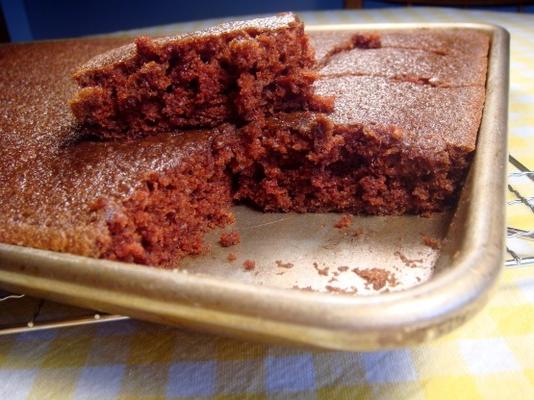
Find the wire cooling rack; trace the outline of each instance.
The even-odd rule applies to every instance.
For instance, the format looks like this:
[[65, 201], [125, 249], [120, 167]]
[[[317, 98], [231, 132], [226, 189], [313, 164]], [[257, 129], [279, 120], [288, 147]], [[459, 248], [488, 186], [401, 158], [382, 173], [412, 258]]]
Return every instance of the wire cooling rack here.
[[[73, 326], [127, 319], [129, 318], [124, 316], [95, 313], [94, 311], [63, 305], [45, 300], [30, 297], [23, 294], [4, 293], [0, 291], [0, 334], [18, 333], [28, 331]], [[507, 203], [507, 212], [520, 214], [526, 207], [534, 220], [534, 171], [531, 170], [510, 154], [509, 159], [510, 172], [508, 176], [508, 183], [509, 199]], [[509, 256], [505, 262], [506, 268], [520, 268], [534, 264], [534, 223], [527, 229], [523, 226], [507, 226], [507, 245], [506, 249]]]
[[[529, 213], [534, 214], [534, 191], [525, 192], [524, 188], [534, 185], [534, 172], [527, 167], [510, 154], [509, 159], [512, 171], [508, 174], [508, 190], [514, 198], [506, 202], [510, 212], [512, 207], [518, 207], [527, 208]], [[507, 251], [510, 256], [505, 263], [505, 267], [520, 267], [534, 264], [534, 225], [527, 229], [523, 229], [511, 226], [507, 226]]]

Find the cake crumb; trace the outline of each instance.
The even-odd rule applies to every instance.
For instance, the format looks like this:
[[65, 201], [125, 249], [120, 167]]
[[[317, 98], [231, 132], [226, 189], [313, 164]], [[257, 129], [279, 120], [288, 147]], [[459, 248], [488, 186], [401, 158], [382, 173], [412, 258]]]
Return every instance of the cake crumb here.
[[229, 247], [240, 243], [240, 236], [238, 232], [236, 231], [232, 231], [230, 232], [223, 232], [220, 237], [219, 242], [221, 246], [225, 247]]
[[352, 286], [349, 288], [345, 289], [329, 285], [325, 286], [325, 287], [328, 292], [335, 293], [349, 294], [353, 294], [357, 293], [357, 288], [353, 286]]
[[340, 288], [334, 286], [328, 285], [325, 287], [327, 291], [335, 293], [344, 293], [344, 290]]
[[336, 269], [341, 272], [345, 272], [349, 270], [349, 267], [347, 266], [340, 266]]
[[232, 262], [236, 260], [237, 258], [237, 256], [233, 253], [229, 253], [227, 257], [227, 260], [230, 262]]
[[327, 283], [332, 283], [337, 281], [339, 280], [335, 277], [333, 277], [327, 281], [329, 282]]
[[256, 265], [255, 266], [255, 261], [247, 259], [243, 262], [243, 266], [245, 270], [249, 271], [254, 269]]
[[371, 284], [374, 290], [379, 290], [383, 288], [387, 285], [391, 287], [395, 287], [398, 283], [396, 276], [392, 273], [386, 270], [379, 268], [375, 268], [363, 269], [355, 268], [351, 270], [360, 277], [366, 281], [366, 287]]
[[424, 261], [421, 259], [411, 259], [399, 251], [395, 251], [394, 254], [394, 255], [398, 256], [405, 265], [409, 267], [417, 267], [418, 265], [418, 263], [422, 263]]
[[320, 275], [324, 276], [328, 276], [329, 269], [328, 267], [320, 268], [317, 262], [314, 262], [313, 265], [315, 269], [318, 273]]
[[364, 234], [364, 230], [360, 228], [358, 229], [356, 229], [352, 230], [351, 235], [353, 238], [357, 238], [363, 235]]
[[335, 239], [335, 240], [330, 239], [327, 243], [322, 246], [321, 247], [326, 250], [332, 250], [336, 248], [340, 243], [339, 244], [339, 239]]
[[304, 291], [314, 291], [312, 287], [311, 286], [301, 287], [297, 285], [293, 285], [293, 289], [296, 289]]
[[285, 263], [280, 260], [276, 260], [275, 262], [278, 267], [280, 268], [284, 268], [289, 269], [294, 267], [294, 264], [293, 264], [289, 262]]
[[344, 214], [336, 223], [334, 226], [335, 228], [342, 229], [346, 228], [350, 226], [352, 222], [352, 216], [347, 214]]
[[441, 242], [440, 240], [426, 235], [422, 235], [422, 240], [423, 244], [433, 249], [437, 250], [441, 249]]

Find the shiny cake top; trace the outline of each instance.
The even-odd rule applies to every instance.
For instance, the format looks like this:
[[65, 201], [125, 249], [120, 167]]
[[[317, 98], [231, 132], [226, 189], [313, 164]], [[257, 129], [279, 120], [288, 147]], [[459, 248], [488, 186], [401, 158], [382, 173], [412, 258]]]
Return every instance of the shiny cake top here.
[[[158, 45], [172, 44], [182, 42], [193, 41], [210, 37], [223, 36], [243, 36], [254, 35], [259, 32], [264, 31], [274, 31], [291, 28], [299, 27], [303, 30], [303, 25], [299, 18], [294, 13], [284, 13], [277, 15], [268, 17], [239, 21], [228, 21], [200, 31], [184, 33], [172, 36], [158, 38], [153, 41]], [[92, 58], [82, 65], [76, 73], [75, 77], [81, 76], [111, 65], [125, 62], [135, 56], [136, 52], [136, 43], [130, 43], [123, 46], [109, 50]]]

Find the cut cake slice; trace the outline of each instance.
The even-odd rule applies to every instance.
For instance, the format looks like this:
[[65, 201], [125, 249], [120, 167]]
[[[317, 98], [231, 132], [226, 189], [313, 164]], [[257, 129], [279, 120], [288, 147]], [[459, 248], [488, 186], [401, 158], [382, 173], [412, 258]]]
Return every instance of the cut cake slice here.
[[115, 49], [91, 59], [76, 72], [74, 76], [81, 89], [71, 101], [72, 112], [91, 134], [104, 138], [139, 137], [180, 128], [214, 127], [224, 122], [242, 124], [279, 111], [305, 110], [310, 108], [327, 109], [332, 101], [316, 99], [311, 88], [315, 79], [313, 50], [304, 31], [303, 23], [292, 13], [270, 17], [224, 23], [202, 31], [156, 39], [141, 37], [131, 44]]

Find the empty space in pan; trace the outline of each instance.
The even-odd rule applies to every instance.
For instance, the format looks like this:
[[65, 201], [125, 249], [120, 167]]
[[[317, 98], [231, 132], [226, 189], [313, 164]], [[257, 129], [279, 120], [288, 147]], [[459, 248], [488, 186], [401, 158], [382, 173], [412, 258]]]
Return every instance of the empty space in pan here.
[[[409, 216], [387, 217], [365, 216], [348, 216], [340, 214], [300, 214], [262, 213], [243, 206], [233, 208], [237, 218], [237, 224], [227, 230], [234, 229], [240, 233], [240, 244], [224, 248], [218, 242], [220, 232], [215, 232], [207, 239], [210, 249], [205, 255], [183, 259], [178, 270], [238, 280], [247, 283], [306, 290], [363, 295], [402, 290], [421, 284], [432, 277], [433, 268], [440, 253], [439, 247], [446, 234], [452, 213], [436, 213], [429, 217]], [[243, 264], [249, 259], [255, 266], [246, 268]]]

